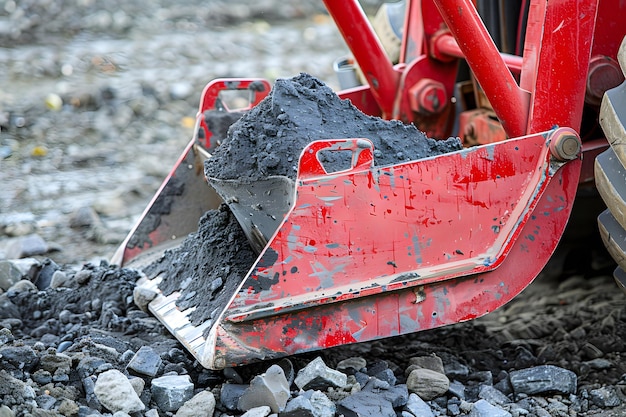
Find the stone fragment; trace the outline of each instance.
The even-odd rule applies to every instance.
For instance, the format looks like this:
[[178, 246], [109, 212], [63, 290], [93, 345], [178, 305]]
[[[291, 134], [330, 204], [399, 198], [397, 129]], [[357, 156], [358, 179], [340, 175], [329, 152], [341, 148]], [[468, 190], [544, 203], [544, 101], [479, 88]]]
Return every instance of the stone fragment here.
[[20, 311], [16, 305], [11, 302], [6, 293], [2, 293], [4, 294], [0, 294], [0, 319], [9, 319], [17, 317], [20, 317]]
[[414, 416], [417, 417], [434, 417], [434, 414], [429, 405], [416, 394], [412, 392], [409, 396], [407, 404], [404, 408]]
[[280, 417], [334, 417], [336, 412], [336, 405], [325, 394], [320, 391], [315, 391], [309, 390], [288, 402], [284, 411], [280, 413]]
[[404, 406], [407, 402], [409, 397], [409, 393], [406, 384], [400, 384], [391, 386], [387, 384], [388, 387], [382, 388], [375, 382], [380, 381], [374, 378], [367, 383], [362, 389], [362, 391], [367, 391], [379, 395], [391, 402], [393, 407], [396, 408]]
[[249, 410], [242, 415], [240, 416], [243, 417], [266, 417], [270, 415], [271, 411], [270, 407], [268, 406], [261, 406]]
[[347, 417], [396, 417], [396, 413], [389, 401], [380, 396], [370, 392], [359, 391], [347, 397], [339, 402], [337, 406], [337, 414]]
[[40, 361], [40, 367], [46, 371], [50, 372], [51, 374], [60, 373], [68, 374], [70, 372], [71, 364], [71, 358], [64, 354], [55, 352], [54, 354], [45, 354], [41, 356]]
[[23, 278], [23, 275], [19, 268], [10, 261], [0, 261], [0, 290], [7, 291], [10, 287]]
[[357, 371], [360, 371], [366, 367], [367, 363], [365, 359], [361, 357], [351, 357], [341, 361], [337, 364], [336, 369], [341, 372], [348, 374], [353, 374]]
[[421, 368], [415, 369], [408, 376], [406, 384], [409, 391], [417, 394], [425, 401], [431, 400], [446, 393], [448, 391], [450, 383], [446, 375], [440, 373], [429, 369]]
[[155, 377], [162, 365], [162, 361], [159, 355], [149, 346], [142, 346], [135, 354], [127, 366], [127, 369], [137, 374]]
[[589, 393], [589, 396], [592, 403], [599, 407], [604, 408], [614, 407], [619, 406], [621, 402], [620, 398], [613, 387], [603, 387], [591, 390]]
[[456, 379], [465, 380], [470, 373], [468, 366], [464, 365], [454, 358], [447, 358], [444, 366], [445, 374], [451, 379]]
[[133, 290], [133, 300], [136, 306], [140, 308], [143, 312], [148, 312], [148, 304], [158, 295], [158, 291], [156, 289], [152, 289], [139, 286], [136, 286]]
[[94, 392], [99, 402], [106, 408], [114, 413], [118, 411], [122, 411], [128, 413], [142, 411], [145, 407], [136, 393], [128, 379], [124, 374], [117, 370], [111, 369], [100, 374], [97, 379], [94, 388]]
[[248, 385], [240, 384], [225, 383], [221, 385], [220, 394], [220, 403], [229, 410], [233, 411], [237, 410], [238, 401], [244, 392], [248, 387]]
[[36, 285], [31, 282], [31, 281], [24, 279], [15, 283], [9, 288], [8, 292], [18, 293], [25, 292], [33, 290], [37, 290], [37, 289]]
[[434, 355], [425, 356], [413, 357], [408, 360], [411, 365], [415, 365], [421, 368], [428, 369], [442, 374], [446, 374], [443, 363], [441, 358], [433, 354]]
[[478, 397], [487, 401], [491, 404], [497, 406], [510, 403], [511, 401], [509, 398], [497, 389], [492, 386], [487, 385], [483, 385], [480, 389]]
[[347, 375], [341, 372], [332, 369], [326, 366], [321, 357], [316, 357], [316, 358], [299, 371], [294, 381], [298, 388], [305, 390], [313, 389], [314, 390], [324, 390], [330, 387], [339, 388], [345, 386], [347, 382]]
[[388, 368], [374, 375], [373, 376], [379, 380], [385, 381], [389, 383], [392, 386], [396, 384], [397, 380], [392, 370]]
[[152, 398], [155, 402], [161, 411], [176, 411], [188, 400], [193, 396], [194, 386], [188, 375], [167, 375], [152, 380]]
[[513, 417], [508, 411], [497, 407], [491, 404], [488, 401], [481, 399], [474, 403], [472, 408], [469, 414], [470, 417]]
[[9, 372], [18, 371], [20, 372], [25, 371], [29, 372], [33, 371], [38, 363], [37, 355], [31, 347], [27, 346], [8, 346], [6, 347], [0, 348], [0, 368]]
[[84, 206], [77, 209], [70, 214], [69, 219], [69, 226], [72, 228], [79, 228], [90, 227], [101, 224], [101, 221], [96, 211], [92, 207]]
[[29, 234], [31, 235], [21, 236], [9, 244], [6, 250], [6, 259], [17, 258], [15, 259], [31, 257], [38, 255], [43, 255], [47, 253], [50, 248], [43, 238], [37, 234]]
[[462, 383], [458, 381], [454, 380], [455, 381], [450, 382], [448, 392], [452, 395], [456, 397], [461, 400], [465, 400], [465, 385]]
[[47, 260], [43, 261], [39, 272], [33, 281], [37, 288], [41, 290], [44, 290], [49, 287], [52, 279], [53, 273], [62, 268], [50, 259], [45, 259]]
[[242, 384], [244, 383], [243, 379], [239, 373], [233, 368], [232, 367], [228, 367], [223, 370], [223, 374], [227, 381], [232, 382], [236, 384]]
[[13, 411], [6, 405], [2, 404], [4, 405], [0, 405], [0, 417], [15, 417], [15, 415]]
[[[315, 417], [312, 406], [309, 399], [301, 395], [293, 399], [288, 402], [283, 412], [280, 413], [282, 417]], [[334, 417], [334, 413], [330, 416]]]
[[554, 392], [565, 394], [575, 394], [577, 386], [577, 377], [574, 372], [558, 367], [551, 365], [542, 365], [539, 366], [510, 372], [509, 378], [515, 394], [517, 395], [521, 393], [529, 395]]
[[272, 365], [264, 374], [258, 375], [253, 378], [249, 386], [243, 393], [238, 402], [238, 408], [243, 411], [265, 405], [269, 406], [272, 412], [278, 413], [283, 410], [290, 396], [289, 386], [283, 370], [279, 365]]
[[175, 415], [175, 417], [212, 417], [216, 406], [216, 401], [212, 392], [204, 390], [200, 392], [184, 403], [178, 410]]
[[145, 382], [143, 378], [137, 377], [133, 377], [129, 378], [129, 380], [134, 390], [137, 394], [140, 398], [142, 394], [145, 387]]
[[65, 398], [61, 400], [61, 401], [57, 408], [57, 410], [61, 415], [66, 416], [77, 416], [79, 411], [79, 406], [75, 401]]
[[2, 398], [3, 404], [8, 406], [15, 405], [24, 404], [35, 399], [35, 392], [32, 387], [12, 376], [3, 369], [0, 369], [0, 398]]
[[60, 288], [62, 287], [73, 288], [75, 283], [73, 277], [69, 276], [62, 270], [58, 270], [53, 273], [50, 283], [50, 288]]

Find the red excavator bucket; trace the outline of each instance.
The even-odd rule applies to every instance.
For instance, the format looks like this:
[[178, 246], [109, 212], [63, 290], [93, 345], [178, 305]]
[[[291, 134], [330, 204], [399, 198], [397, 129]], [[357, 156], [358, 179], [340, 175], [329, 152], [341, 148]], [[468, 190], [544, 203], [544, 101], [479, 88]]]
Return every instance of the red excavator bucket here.
[[[247, 275], [242, 276], [233, 293], [224, 295], [216, 305], [201, 307], [212, 312], [211, 318], [194, 324], [189, 317], [197, 308], [184, 309], [177, 306], [184, 289], [164, 296], [158, 288], [159, 281], [170, 277], [152, 276], [139, 284], [159, 294], [148, 307], [205, 367], [216, 369], [323, 348], [408, 333], [480, 317], [507, 302], [533, 280], [550, 257], [567, 222], [577, 187], [580, 159], [577, 151], [567, 163], [552, 155], [553, 140], [572, 140], [576, 134], [567, 128], [552, 131], [401, 164], [382, 167], [373, 167], [373, 145], [366, 139], [345, 139], [312, 142], [302, 153], [290, 208]], [[320, 151], [352, 151], [352, 168], [327, 174], [317, 155]]]
[[[150, 253], [178, 255], [172, 268], [148, 268], [138, 287], [155, 296], [148, 307], [205, 367], [216, 369], [355, 342], [361, 342], [434, 328], [479, 317], [510, 301], [536, 277], [552, 254], [566, 226], [579, 182], [582, 156], [579, 134], [586, 80], [583, 67], [589, 59], [597, 3], [591, 2], [575, 14], [552, 3], [538, 2], [530, 11], [524, 58], [498, 53], [470, 0], [434, 0], [410, 4], [401, 63], [392, 67], [355, 1], [325, 2], [370, 84], [354, 88], [341, 95], [367, 114], [413, 122], [434, 137], [447, 134], [454, 111], [451, 100], [458, 58], [465, 58], [509, 139], [418, 160], [381, 166], [373, 166], [374, 147], [368, 138], [342, 138], [310, 142], [299, 157], [295, 182], [277, 176], [267, 183], [224, 183], [208, 178], [218, 191], [207, 185], [201, 168], [205, 158], [211, 158], [211, 129], [205, 122], [206, 102], [220, 103], [206, 88], [196, 127], [205, 135], [193, 138], [139, 223], [115, 256], [113, 262], [128, 266], [156, 265]], [[185, 234], [194, 233], [191, 224], [226, 202], [254, 250], [250, 266], [234, 274], [231, 263], [211, 267], [229, 272], [229, 284], [207, 279], [211, 272], [185, 252]], [[252, 95], [251, 107], [269, 92], [269, 84], [251, 80], [241, 83], [221, 81], [216, 89], [249, 89]], [[320, 152], [351, 152], [351, 166], [339, 172], [326, 171]], [[208, 250], [216, 243], [214, 234], [194, 234]], [[212, 294], [206, 303], [190, 303], [200, 292]], [[560, 30], [564, 19], [576, 30]], [[173, 283], [176, 289], [164, 291], [163, 283]], [[193, 271], [180, 267], [191, 263], [198, 266]], [[234, 234], [228, 237], [238, 247]], [[430, 24], [418, 21], [423, 15]]]

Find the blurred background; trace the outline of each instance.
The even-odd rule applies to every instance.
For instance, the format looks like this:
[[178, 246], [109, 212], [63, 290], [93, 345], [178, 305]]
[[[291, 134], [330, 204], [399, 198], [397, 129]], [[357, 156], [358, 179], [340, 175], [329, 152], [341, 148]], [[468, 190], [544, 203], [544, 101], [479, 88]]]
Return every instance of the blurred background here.
[[[224, 77], [263, 77], [270, 81], [307, 71], [337, 90], [339, 86], [332, 63], [349, 52], [321, 1], [295, 0], [190, 1], [88, 0], [0, 0], [0, 260], [42, 254], [60, 262], [75, 263], [110, 257], [134, 223], [190, 139], [202, 88], [212, 79]], [[366, 13], [373, 15], [381, 3], [373, 0], [361, 2]]]

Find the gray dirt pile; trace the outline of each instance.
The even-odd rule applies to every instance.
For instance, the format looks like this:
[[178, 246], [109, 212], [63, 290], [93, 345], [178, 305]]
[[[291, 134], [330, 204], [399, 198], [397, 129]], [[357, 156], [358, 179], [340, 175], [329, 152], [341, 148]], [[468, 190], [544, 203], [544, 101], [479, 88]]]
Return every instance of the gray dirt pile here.
[[[462, 149], [461, 142], [456, 138], [440, 141], [428, 138], [413, 125], [406, 125], [398, 121], [389, 121], [367, 115], [360, 111], [349, 100], [343, 100], [329, 87], [313, 76], [303, 73], [293, 78], [277, 80], [270, 94], [260, 103], [232, 125], [225, 140], [205, 164], [205, 173], [210, 177], [225, 179], [249, 178], [257, 179], [272, 175], [283, 175], [295, 179], [298, 159], [303, 149], [312, 141], [323, 139], [364, 138], [371, 140], [374, 145], [374, 163], [379, 166], [406, 162]], [[324, 154], [327, 160], [322, 161], [327, 171], [340, 170], [340, 158], [331, 159], [330, 155]]]
[[160, 275], [164, 278], [158, 288], [167, 296], [176, 291], [182, 292], [176, 304], [183, 310], [193, 306], [197, 307], [189, 317], [194, 326], [212, 318], [225, 308], [227, 303], [253, 264], [256, 257], [235, 217], [226, 206], [222, 205], [219, 209], [207, 211], [200, 220], [197, 232], [192, 234], [179, 246], [166, 252], [159, 260], [144, 268], [144, 272], [150, 277]]

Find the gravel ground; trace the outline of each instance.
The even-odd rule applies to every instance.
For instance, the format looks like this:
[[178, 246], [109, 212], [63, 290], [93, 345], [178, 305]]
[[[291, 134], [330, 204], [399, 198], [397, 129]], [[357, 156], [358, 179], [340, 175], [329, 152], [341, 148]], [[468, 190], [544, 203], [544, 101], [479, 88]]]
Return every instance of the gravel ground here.
[[293, 0], [242, 2], [151, 2], [78, 0], [0, 1], [0, 355], [0, 416], [201, 416], [395, 416], [626, 416], [625, 313], [623, 294], [617, 290], [601, 252], [562, 246], [554, 260], [529, 288], [509, 304], [482, 319], [421, 333], [293, 357], [278, 362], [257, 364], [217, 372], [201, 368], [159, 322], [132, 302], [137, 271], [113, 267], [106, 262], [134, 223], [191, 136], [200, 90], [209, 80], [224, 76], [291, 77], [302, 71], [313, 74], [332, 87], [337, 87], [331, 63], [347, 50], [319, 4]]

